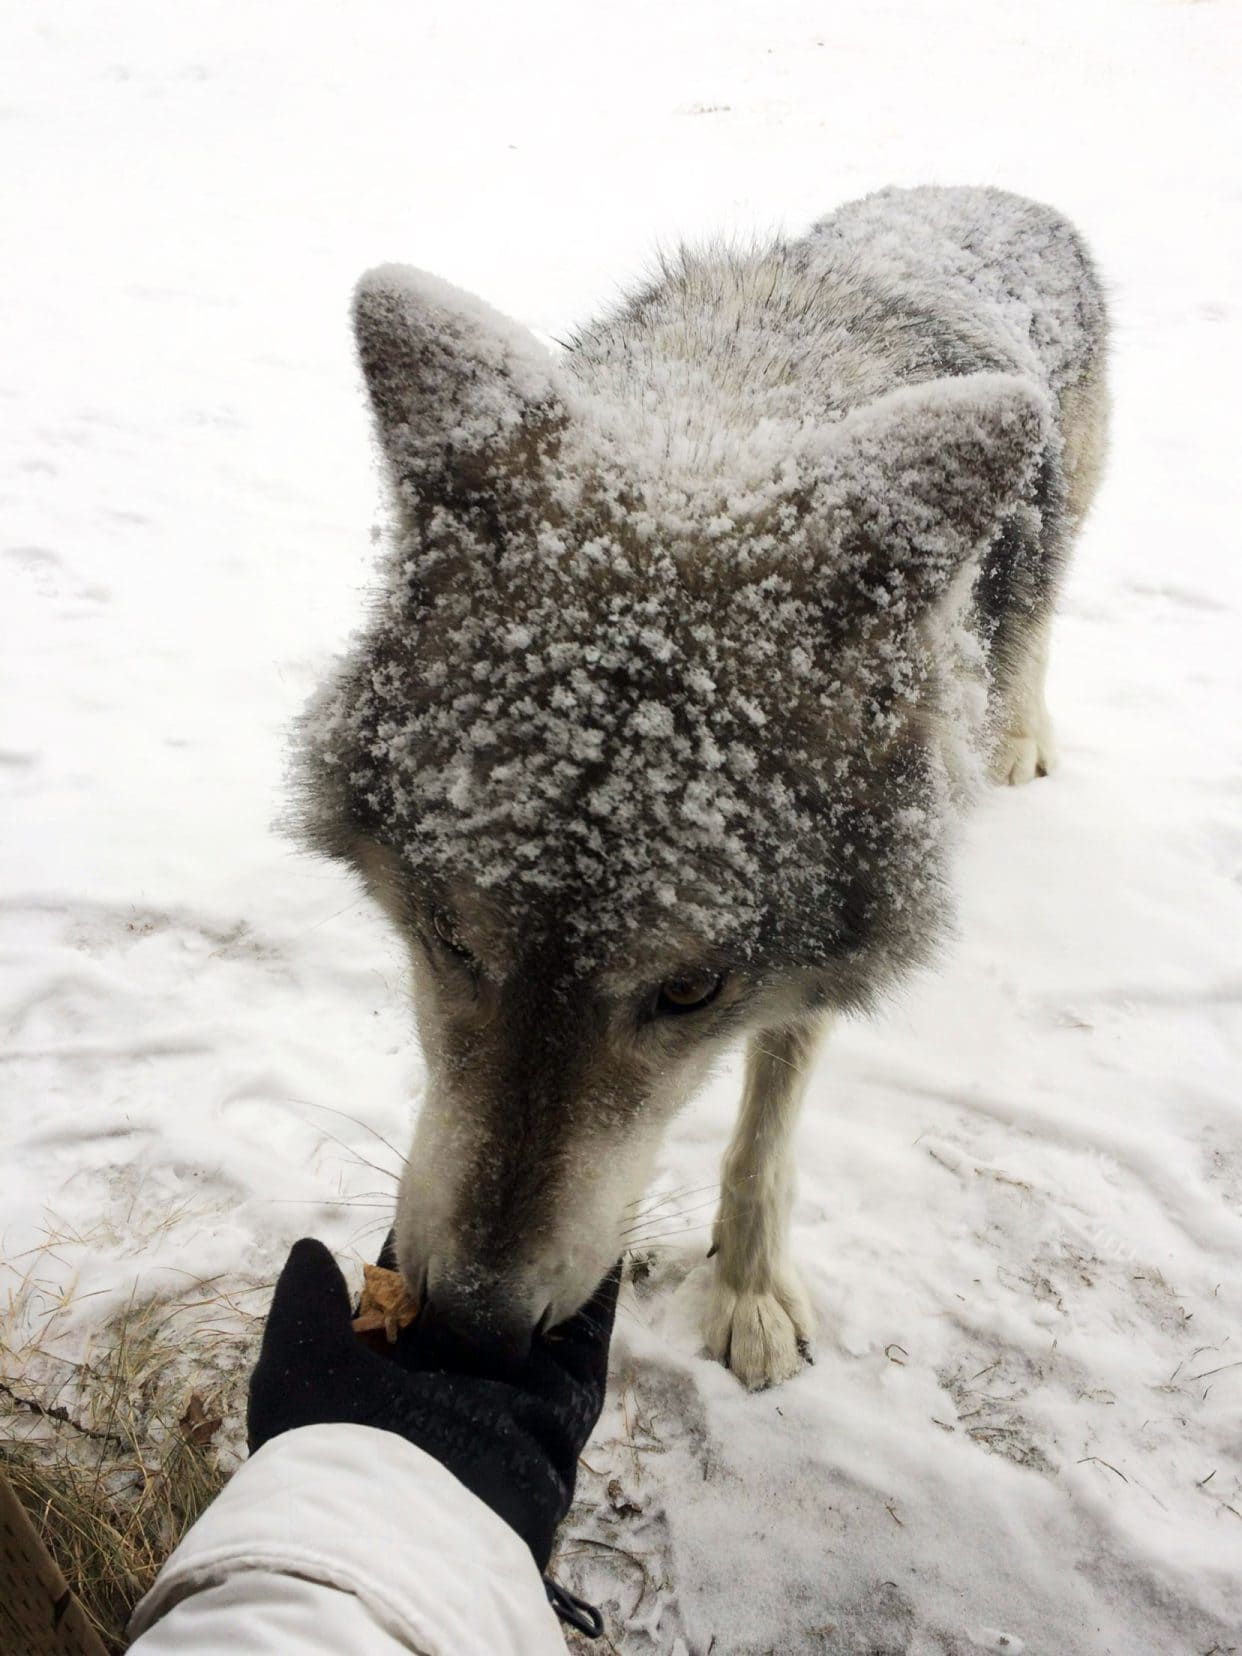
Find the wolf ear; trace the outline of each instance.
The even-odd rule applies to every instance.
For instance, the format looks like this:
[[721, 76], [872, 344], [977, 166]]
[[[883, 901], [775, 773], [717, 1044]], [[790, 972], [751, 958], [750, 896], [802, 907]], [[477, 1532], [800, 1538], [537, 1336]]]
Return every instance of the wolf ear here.
[[359, 356], [382, 447], [404, 502], [414, 508], [442, 505], [463, 509], [492, 490], [500, 475], [519, 472], [530, 464], [531, 446], [564, 420], [553, 383], [552, 358], [530, 333], [474, 296], [413, 267], [387, 265], [364, 274], [354, 293], [353, 318]]
[[834, 429], [813, 510], [827, 518], [835, 575], [844, 588], [871, 595], [887, 607], [904, 601], [913, 615], [941, 596], [960, 569], [992, 540], [1005, 520], [1034, 502], [1034, 480], [1050, 435], [1050, 406], [1040, 387], [1016, 375], [986, 373], [941, 379], [890, 393], [847, 417]]

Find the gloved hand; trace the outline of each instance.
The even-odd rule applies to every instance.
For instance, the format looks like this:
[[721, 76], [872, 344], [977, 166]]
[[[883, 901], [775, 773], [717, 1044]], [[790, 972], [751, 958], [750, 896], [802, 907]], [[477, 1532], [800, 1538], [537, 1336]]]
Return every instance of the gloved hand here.
[[350, 1298], [340, 1269], [322, 1242], [306, 1238], [295, 1243], [279, 1279], [250, 1387], [247, 1434], [252, 1452], [283, 1431], [314, 1424], [355, 1423], [393, 1431], [436, 1458], [524, 1538], [541, 1572], [546, 1569], [556, 1528], [572, 1504], [578, 1457], [601, 1413], [621, 1266], [617, 1265], [585, 1308], [549, 1336], [536, 1335], [529, 1356], [500, 1371], [434, 1329], [405, 1328], [387, 1355], [377, 1355], [352, 1333]]

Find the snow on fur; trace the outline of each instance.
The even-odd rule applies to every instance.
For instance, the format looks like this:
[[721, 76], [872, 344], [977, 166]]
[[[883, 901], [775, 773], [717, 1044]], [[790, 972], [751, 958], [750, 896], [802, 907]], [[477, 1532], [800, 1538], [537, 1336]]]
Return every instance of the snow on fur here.
[[[553, 912], [585, 961], [660, 926], [751, 958], [771, 947], [808, 964], [843, 958], [863, 943], [898, 966], [922, 954], [940, 905], [941, 865], [952, 801], [965, 783], [964, 754], [979, 753], [981, 698], [964, 733], [960, 679], [979, 678], [968, 577], [1005, 524], [1035, 513], [1033, 477], [1059, 443], [1053, 400], [1069, 374], [1084, 265], [1071, 234], [1046, 210], [988, 191], [911, 191], [862, 202], [794, 246], [684, 254], [655, 283], [555, 357], [480, 301], [420, 272], [385, 266], [362, 280], [354, 307], [360, 354], [398, 502], [398, 525], [377, 617], [303, 727], [311, 836], [334, 851], [360, 832], [396, 851], [415, 882], [434, 892], [463, 879], [499, 896], [516, 925]], [[987, 281], [962, 229], [966, 219], [996, 220], [986, 254], [1008, 243], [1008, 261]], [[940, 233], [915, 259], [909, 221], [916, 208]], [[1033, 251], [1039, 269], [1023, 285], [1006, 278]], [[1038, 317], [1026, 285], [1052, 295]]]

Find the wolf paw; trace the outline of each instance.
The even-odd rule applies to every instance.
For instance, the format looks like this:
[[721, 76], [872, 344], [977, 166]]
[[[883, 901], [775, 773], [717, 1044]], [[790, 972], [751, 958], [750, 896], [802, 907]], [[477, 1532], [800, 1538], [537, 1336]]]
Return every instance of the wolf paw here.
[[1055, 767], [1057, 756], [1050, 722], [1046, 722], [1036, 731], [1006, 731], [999, 738], [989, 766], [989, 771], [993, 780], [1002, 785], [1021, 785], [1049, 774]]
[[754, 1390], [781, 1383], [798, 1373], [807, 1357], [807, 1346], [814, 1320], [801, 1285], [788, 1278], [768, 1293], [734, 1291], [722, 1282], [716, 1282], [702, 1328], [709, 1353], [724, 1363], [748, 1389]]

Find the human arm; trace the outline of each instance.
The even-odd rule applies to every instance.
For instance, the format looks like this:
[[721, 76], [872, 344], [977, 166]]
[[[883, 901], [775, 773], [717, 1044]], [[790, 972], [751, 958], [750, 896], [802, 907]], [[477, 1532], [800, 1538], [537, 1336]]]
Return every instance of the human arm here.
[[537, 1339], [528, 1358], [501, 1373], [416, 1327], [402, 1332], [389, 1357], [370, 1352], [351, 1334], [349, 1297], [339, 1270], [321, 1243], [295, 1244], [277, 1288], [252, 1386], [249, 1419], [253, 1456], [184, 1540], [134, 1617], [140, 1656], [194, 1656], [233, 1647], [262, 1656], [272, 1649], [450, 1656], [485, 1650], [492, 1656], [537, 1656], [564, 1648], [540, 1579], [557, 1523], [570, 1505], [578, 1454], [602, 1407], [618, 1277], [615, 1271], [589, 1305], [561, 1329]]

